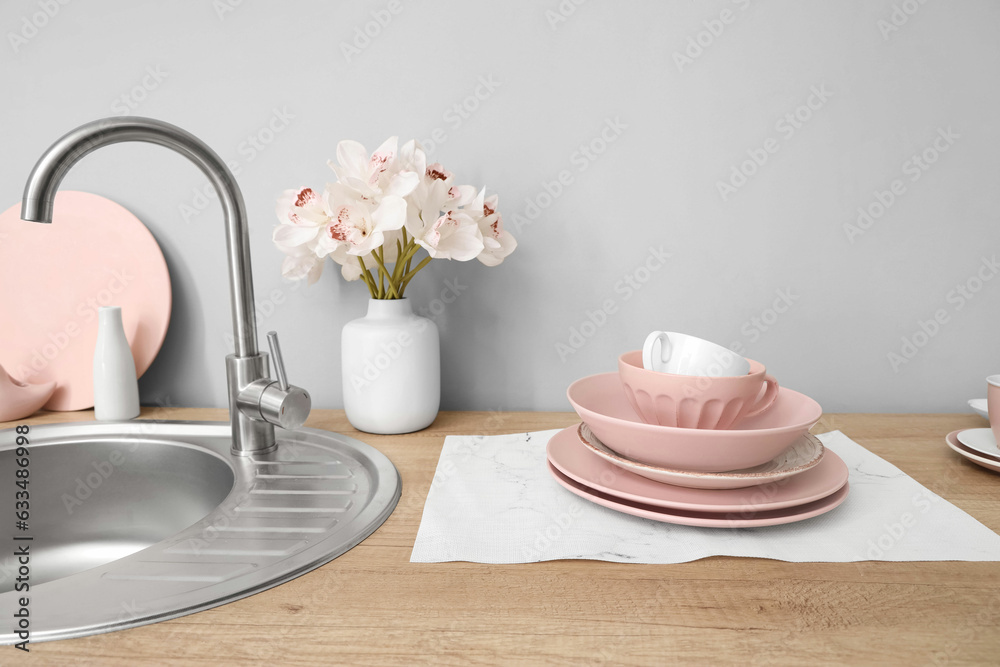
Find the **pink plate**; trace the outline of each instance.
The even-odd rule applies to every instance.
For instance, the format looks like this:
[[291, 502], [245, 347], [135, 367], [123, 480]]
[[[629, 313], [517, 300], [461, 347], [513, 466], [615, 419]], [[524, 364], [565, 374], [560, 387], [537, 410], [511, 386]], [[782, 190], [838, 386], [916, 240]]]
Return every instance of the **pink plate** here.
[[0, 214], [0, 308], [5, 325], [0, 343], [0, 363], [15, 380], [35, 384], [56, 381], [56, 390], [44, 408], [61, 411], [86, 409], [93, 406], [93, 357], [97, 334], [97, 308], [110, 305], [121, 306], [125, 331], [131, 346], [137, 372], [141, 376], [151, 364], [165, 339], [171, 308], [171, 285], [165, 260], [152, 234], [135, 216], [119, 205], [100, 196], [83, 192], [61, 191], [56, 195], [52, 225], [21, 221], [19, 204]]
[[950, 433], [946, 436], [946, 444], [953, 450], [965, 458], [983, 467], [993, 471], [1000, 472], [1000, 460], [996, 460], [980, 454], [968, 448], [958, 440], [958, 435], [962, 430], [957, 430]]
[[596, 438], [586, 424], [580, 423], [578, 433], [581, 442], [593, 452], [614, 465], [639, 475], [661, 483], [693, 488], [714, 489], [729, 489], [750, 487], [776, 481], [799, 474], [819, 464], [826, 450], [820, 440], [811, 434], [806, 434], [768, 463], [748, 469], [717, 473], [684, 471], [652, 466], [625, 458], [613, 451]]
[[745, 516], [761, 512], [803, 505], [825, 498], [844, 486], [848, 478], [848, 468], [835, 453], [827, 451], [818, 465], [798, 475], [755, 487], [735, 489], [697, 489], [661, 483], [619, 468], [596, 454], [584, 444], [578, 436], [577, 427], [573, 426], [561, 431], [550, 439], [547, 448], [548, 461], [564, 475], [593, 490], [620, 499], [657, 507], [703, 512], [730, 512]]
[[822, 410], [818, 403], [804, 394], [782, 387], [771, 408], [762, 414], [745, 419], [729, 430], [679, 428], [644, 423], [629, 405], [617, 373], [606, 373], [586, 377], [574, 382], [567, 391], [568, 398], [580, 417], [603, 443], [616, 452], [633, 460], [660, 467], [693, 471], [720, 472], [754, 467], [770, 461], [808, 431], [822, 417]]
[[784, 524], [805, 520], [826, 513], [843, 503], [849, 492], [849, 484], [845, 483], [840, 489], [827, 497], [801, 506], [757, 513], [748, 517], [740, 514], [688, 511], [662, 508], [620, 499], [591, 489], [565, 476], [549, 463], [548, 469], [558, 483], [573, 493], [585, 499], [608, 508], [627, 514], [667, 523], [701, 527], [726, 528], [745, 528]]

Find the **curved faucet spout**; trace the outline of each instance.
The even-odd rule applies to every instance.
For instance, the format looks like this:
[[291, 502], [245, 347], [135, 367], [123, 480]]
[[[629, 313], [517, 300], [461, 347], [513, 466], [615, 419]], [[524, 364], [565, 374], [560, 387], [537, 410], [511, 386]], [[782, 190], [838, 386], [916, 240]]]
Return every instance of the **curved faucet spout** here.
[[243, 197], [233, 175], [220, 157], [203, 142], [184, 130], [165, 122], [139, 117], [119, 117], [95, 121], [79, 127], [62, 137], [43, 154], [29, 176], [22, 204], [22, 219], [36, 222], [51, 223], [55, 194], [64, 176], [77, 161], [94, 150], [113, 143], [136, 141], [158, 144], [172, 149], [195, 163], [211, 181], [222, 203], [225, 220], [233, 325], [236, 353], [227, 356], [226, 360], [233, 453], [242, 456], [268, 453], [277, 446], [274, 425], [293, 430], [304, 423], [311, 409], [311, 398], [306, 390], [287, 383], [275, 334], [268, 339], [275, 359], [280, 382], [268, 379], [268, 354], [258, 352], [248, 231]]
[[158, 144], [176, 151], [196, 164], [212, 183], [222, 204], [225, 221], [236, 357], [250, 357], [258, 354], [250, 254], [244, 201], [238, 184], [223, 160], [201, 140], [181, 128], [158, 120], [139, 117], [116, 117], [94, 121], [78, 127], [55, 142], [41, 157], [30, 174], [24, 192], [21, 217], [28, 221], [48, 223], [52, 221], [53, 205], [56, 192], [63, 178], [78, 160], [96, 149], [115, 143], [135, 141]]

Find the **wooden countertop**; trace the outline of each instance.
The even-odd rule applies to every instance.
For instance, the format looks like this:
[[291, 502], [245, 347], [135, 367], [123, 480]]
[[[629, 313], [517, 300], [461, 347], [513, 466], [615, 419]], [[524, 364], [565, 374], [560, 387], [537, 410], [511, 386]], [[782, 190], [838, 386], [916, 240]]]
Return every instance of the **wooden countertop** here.
[[[409, 558], [444, 436], [452, 434], [524, 432], [566, 426], [578, 421], [573, 413], [444, 412], [428, 430], [404, 436], [375, 436], [354, 431], [341, 411], [315, 411], [306, 425], [350, 434], [389, 455], [403, 477], [402, 499], [390, 519], [361, 545], [327, 565], [277, 588], [207, 611], [163, 623], [87, 638], [31, 645], [31, 655], [0, 646], [0, 664], [81, 664], [129, 666], [141, 664], [498, 664], [773, 664], [997, 664], [1000, 659], [1000, 563], [946, 562], [891, 563], [885, 562], [795, 564], [768, 560], [718, 557], [676, 565], [641, 565], [583, 561], [560, 561], [508, 566], [463, 563], [411, 564]], [[1000, 532], [1000, 476], [957, 457], [942, 441], [947, 431], [986, 424], [976, 415], [842, 415], [826, 415], [814, 432], [838, 429], [993, 529]], [[143, 418], [226, 420], [224, 410], [160, 408], [143, 410]], [[91, 412], [43, 414], [26, 423], [91, 420]]]

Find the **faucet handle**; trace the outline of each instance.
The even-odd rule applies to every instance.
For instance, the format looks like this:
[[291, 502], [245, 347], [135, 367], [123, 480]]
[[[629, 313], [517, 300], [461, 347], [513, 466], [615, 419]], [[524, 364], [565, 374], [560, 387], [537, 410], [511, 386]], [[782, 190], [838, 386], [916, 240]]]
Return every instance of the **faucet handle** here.
[[262, 378], [247, 385], [237, 396], [237, 407], [246, 415], [253, 419], [259, 419], [288, 430], [300, 427], [307, 419], [311, 409], [311, 397], [307, 391], [288, 383], [283, 360], [276, 332], [270, 331], [267, 336], [277, 379]]
[[292, 430], [302, 426], [307, 419], [311, 410], [311, 398], [308, 391], [290, 384], [285, 390], [278, 388], [277, 383], [264, 381], [259, 381], [264, 384], [259, 395], [257, 409], [264, 421], [288, 430]]
[[311, 409], [311, 398], [306, 390], [289, 384], [277, 334], [274, 330], [267, 334], [268, 343], [274, 363], [276, 382], [262, 381], [263, 387], [258, 400], [258, 409], [264, 420], [287, 429], [297, 428], [305, 422]]
[[287, 391], [289, 386], [279, 343], [277, 331], [270, 331], [267, 335], [267, 339], [274, 365], [278, 387], [283, 391]]

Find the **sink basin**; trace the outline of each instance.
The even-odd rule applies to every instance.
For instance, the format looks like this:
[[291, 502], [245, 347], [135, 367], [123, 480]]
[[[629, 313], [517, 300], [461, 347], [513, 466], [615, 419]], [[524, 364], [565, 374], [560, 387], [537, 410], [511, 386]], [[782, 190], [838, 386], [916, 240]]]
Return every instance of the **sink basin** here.
[[[271, 453], [246, 457], [231, 455], [230, 423], [139, 421], [116, 423], [80, 423], [33, 426], [28, 434], [30, 514], [28, 531], [17, 531], [10, 516], [7, 545], [30, 545], [31, 642], [96, 634], [151, 623], [209, 608], [276, 586], [334, 559], [366, 538], [391, 514], [400, 496], [400, 477], [390, 461], [378, 451], [355, 439], [316, 429], [277, 430], [278, 448]], [[0, 431], [0, 484], [7, 486], [0, 510], [14, 514], [15, 436], [13, 429]], [[0, 560], [0, 609], [12, 610], [23, 593], [13, 590], [18, 568], [9, 547]], [[21, 640], [6, 627], [0, 641], [8, 645]]]
[[[204, 518], [223, 502], [234, 486], [234, 471], [224, 459], [210, 451], [178, 443], [148, 439], [125, 445], [105, 437], [48, 444], [31, 451], [29, 471], [38, 471], [29, 480], [32, 546], [31, 584], [38, 585], [97, 567], [135, 553], [174, 535]], [[14, 450], [0, 451], [0, 479], [13, 480], [15, 465]], [[0, 594], [14, 590], [14, 577], [4, 577], [0, 584]]]

